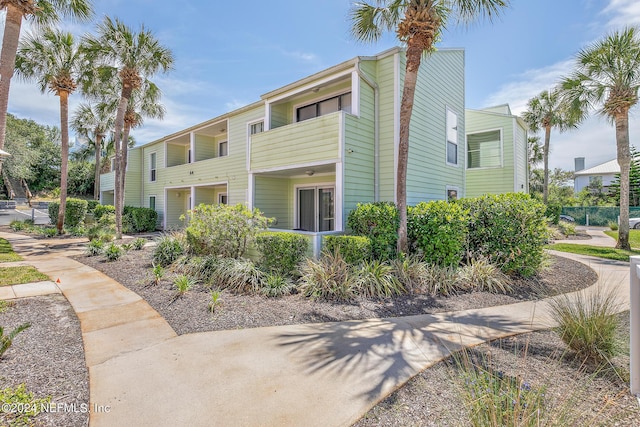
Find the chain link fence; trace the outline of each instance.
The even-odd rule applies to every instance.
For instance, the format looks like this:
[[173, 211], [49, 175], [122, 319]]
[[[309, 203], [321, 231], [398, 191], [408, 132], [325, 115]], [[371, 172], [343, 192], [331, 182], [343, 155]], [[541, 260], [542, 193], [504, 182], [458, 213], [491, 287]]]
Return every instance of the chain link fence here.
[[[617, 223], [619, 215], [619, 207], [563, 207], [561, 214], [570, 216], [574, 219], [577, 225], [606, 226], [611, 222], [615, 222]], [[640, 217], [640, 207], [629, 207], [629, 218]]]

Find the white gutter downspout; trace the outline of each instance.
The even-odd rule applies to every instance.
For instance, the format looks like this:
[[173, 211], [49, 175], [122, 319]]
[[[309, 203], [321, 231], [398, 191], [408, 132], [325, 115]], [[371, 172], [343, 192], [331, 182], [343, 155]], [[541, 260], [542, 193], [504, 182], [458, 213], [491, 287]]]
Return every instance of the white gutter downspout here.
[[373, 89], [374, 93], [374, 201], [380, 201], [380, 152], [379, 129], [379, 86], [360, 69], [360, 60], [358, 59], [356, 66], [356, 71], [359, 77], [369, 86]]

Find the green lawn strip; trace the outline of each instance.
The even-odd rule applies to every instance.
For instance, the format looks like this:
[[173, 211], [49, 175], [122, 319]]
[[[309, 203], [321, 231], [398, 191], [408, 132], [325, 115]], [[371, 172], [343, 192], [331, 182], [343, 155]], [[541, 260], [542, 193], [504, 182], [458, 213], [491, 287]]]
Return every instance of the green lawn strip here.
[[[634, 248], [640, 248], [640, 230], [631, 229], [629, 235], [629, 242], [631, 247]], [[613, 238], [617, 241], [618, 237], [618, 231], [604, 231], [604, 233]]]
[[0, 286], [4, 286], [18, 284], [51, 280], [50, 278], [33, 267], [29, 266], [21, 266], [19, 267], [0, 267]]
[[640, 251], [634, 251], [636, 250], [629, 251], [606, 247], [600, 247], [577, 244], [555, 243], [557, 244], [548, 245], [547, 249], [578, 254], [623, 261], [629, 261], [629, 256], [640, 255]]
[[22, 257], [14, 252], [9, 242], [5, 239], [0, 238], [0, 263], [5, 262], [19, 261], [22, 260]]

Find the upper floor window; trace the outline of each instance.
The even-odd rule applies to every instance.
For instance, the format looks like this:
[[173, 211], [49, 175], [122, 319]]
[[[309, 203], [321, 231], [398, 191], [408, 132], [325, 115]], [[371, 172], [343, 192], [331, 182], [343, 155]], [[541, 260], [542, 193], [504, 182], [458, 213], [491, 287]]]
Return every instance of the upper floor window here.
[[501, 141], [501, 134], [500, 130], [494, 130], [490, 131], [477, 133], [467, 135], [467, 166], [469, 169], [474, 168], [485, 168], [500, 167], [502, 164]]
[[156, 153], [150, 153], [149, 163], [150, 173], [150, 181], [155, 183], [156, 179]]
[[223, 157], [228, 155], [228, 143], [227, 141], [223, 141], [218, 143], [218, 157]]
[[251, 135], [252, 135], [263, 132], [264, 130], [264, 121], [260, 121], [260, 122], [253, 123], [249, 125], [250, 136]]
[[306, 120], [339, 111], [345, 111], [349, 113], [351, 112], [351, 92], [324, 100], [298, 108], [296, 112], [296, 117], [298, 122]]
[[447, 108], [446, 117], [446, 134], [447, 142], [446, 151], [447, 163], [453, 165], [458, 165], [458, 118], [456, 113], [448, 109]]

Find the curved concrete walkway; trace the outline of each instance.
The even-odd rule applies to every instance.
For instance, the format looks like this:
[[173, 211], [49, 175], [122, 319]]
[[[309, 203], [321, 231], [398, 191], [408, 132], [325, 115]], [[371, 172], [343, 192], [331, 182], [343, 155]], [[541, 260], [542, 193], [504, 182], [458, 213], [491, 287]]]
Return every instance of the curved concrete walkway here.
[[606, 247], [615, 247], [617, 241], [603, 232], [608, 229], [603, 227], [593, 228], [583, 226], [579, 226], [575, 229], [585, 232], [592, 238], [587, 240], [556, 240], [555, 243], [581, 244], [593, 246]]
[[[61, 278], [58, 285], [77, 313], [80, 319], [90, 380], [90, 397], [93, 410], [90, 417], [90, 426], [147, 426], [170, 425], [208, 426], [349, 426], [376, 403], [420, 371], [431, 366], [461, 347], [477, 345], [485, 341], [553, 326], [548, 313], [548, 301], [529, 301], [511, 305], [456, 312], [388, 319], [297, 325], [200, 333], [177, 336], [165, 321], [137, 295], [101, 273], [68, 258], [60, 251], [51, 252], [34, 239], [10, 233], [1, 233], [27, 261], [55, 280]], [[628, 308], [629, 264], [563, 253], [567, 257], [589, 264], [599, 275], [598, 283], [582, 292], [595, 292], [599, 287], [610, 288], [618, 293], [623, 309]]]

